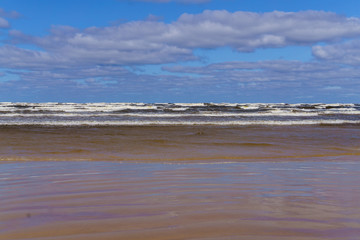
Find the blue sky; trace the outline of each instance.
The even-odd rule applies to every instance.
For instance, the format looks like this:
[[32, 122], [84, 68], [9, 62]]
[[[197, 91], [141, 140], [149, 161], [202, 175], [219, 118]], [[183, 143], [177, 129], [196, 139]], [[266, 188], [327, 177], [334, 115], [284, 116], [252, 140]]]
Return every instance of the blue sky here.
[[305, 1], [285, 0], [148, 0], [64, 0], [60, 1], [38, 0], [1, 0], [0, 5], [0, 101], [59, 102], [288, 102], [360, 102], [360, 1], [341, 1], [329, 0]]

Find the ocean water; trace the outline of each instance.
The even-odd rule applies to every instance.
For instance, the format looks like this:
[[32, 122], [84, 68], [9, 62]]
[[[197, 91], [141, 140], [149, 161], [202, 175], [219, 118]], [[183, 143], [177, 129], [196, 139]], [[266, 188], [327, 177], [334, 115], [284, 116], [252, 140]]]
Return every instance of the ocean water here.
[[228, 126], [251, 125], [304, 125], [327, 124], [360, 124], [360, 104], [247, 104], [229, 104], [223, 103], [219, 104], [211, 103], [158, 103], [153, 104], [137, 103], [86, 103], [82, 104], [76, 103], [0, 103], [0, 125], [4, 126], [27, 125], [50, 126], [128, 126], [183, 125], [224, 125]]
[[203, 103], [185, 104], [158, 103], [154, 104], [134, 103], [0, 103], [0, 239], [78, 240], [87, 239], [180, 239], [300, 240], [358, 240], [360, 235], [360, 104], [224, 104]]

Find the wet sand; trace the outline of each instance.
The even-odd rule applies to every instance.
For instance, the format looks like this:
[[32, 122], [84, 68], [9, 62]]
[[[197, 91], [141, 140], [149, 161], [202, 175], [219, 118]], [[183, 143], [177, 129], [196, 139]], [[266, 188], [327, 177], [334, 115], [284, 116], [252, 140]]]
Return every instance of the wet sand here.
[[225, 239], [268, 240], [289, 239], [293, 240], [344, 239], [357, 239], [360, 235], [360, 191], [359, 130], [355, 127], [318, 126], [303, 128], [298, 127], [286, 128], [269, 127], [241, 128], [165, 128], [106, 128], [87, 128], [65, 129], [37, 128], [29, 129], [7, 128], [1, 130], [0, 193], [0, 239], [149, 239]]
[[18, 162], [1, 164], [0, 239], [240, 239], [357, 239], [360, 234], [360, 164], [355, 162], [308, 162], [264, 162], [248, 163], [192, 164], [93, 162]]

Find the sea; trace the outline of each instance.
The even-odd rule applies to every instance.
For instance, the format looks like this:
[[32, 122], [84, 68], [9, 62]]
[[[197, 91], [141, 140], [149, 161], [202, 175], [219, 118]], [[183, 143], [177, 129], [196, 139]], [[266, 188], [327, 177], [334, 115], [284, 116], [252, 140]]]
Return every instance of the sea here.
[[0, 103], [0, 126], [24, 126], [28, 125], [39, 126], [151, 126], [166, 125], [170, 126], [181, 125], [199, 125], [228, 126], [255, 125], [305, 125], [328, 124], [360, 124], [360, 104], [275, 104], [253, 103], [249, 104], [209, 103], [155, 103], [151, 104], [141, 103]]
[[360, 238], [360, 103], [343, 104], [305, 103], [294, 104], [278, 103], [57, 103], [23, 103], [1, 102], [0, 107], [0, 239], [79, 240], [106, 239], [137, 239], [256, 240], [353, 240]]

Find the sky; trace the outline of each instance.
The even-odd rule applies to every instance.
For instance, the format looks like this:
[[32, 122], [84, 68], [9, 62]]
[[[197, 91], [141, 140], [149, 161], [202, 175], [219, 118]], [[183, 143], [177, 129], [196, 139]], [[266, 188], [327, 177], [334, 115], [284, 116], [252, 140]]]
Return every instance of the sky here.
[[0, 102], [216, 102], [327, 103], [360, 103], [360, 1], [346, 0], [143, 0], [0, 0]]

